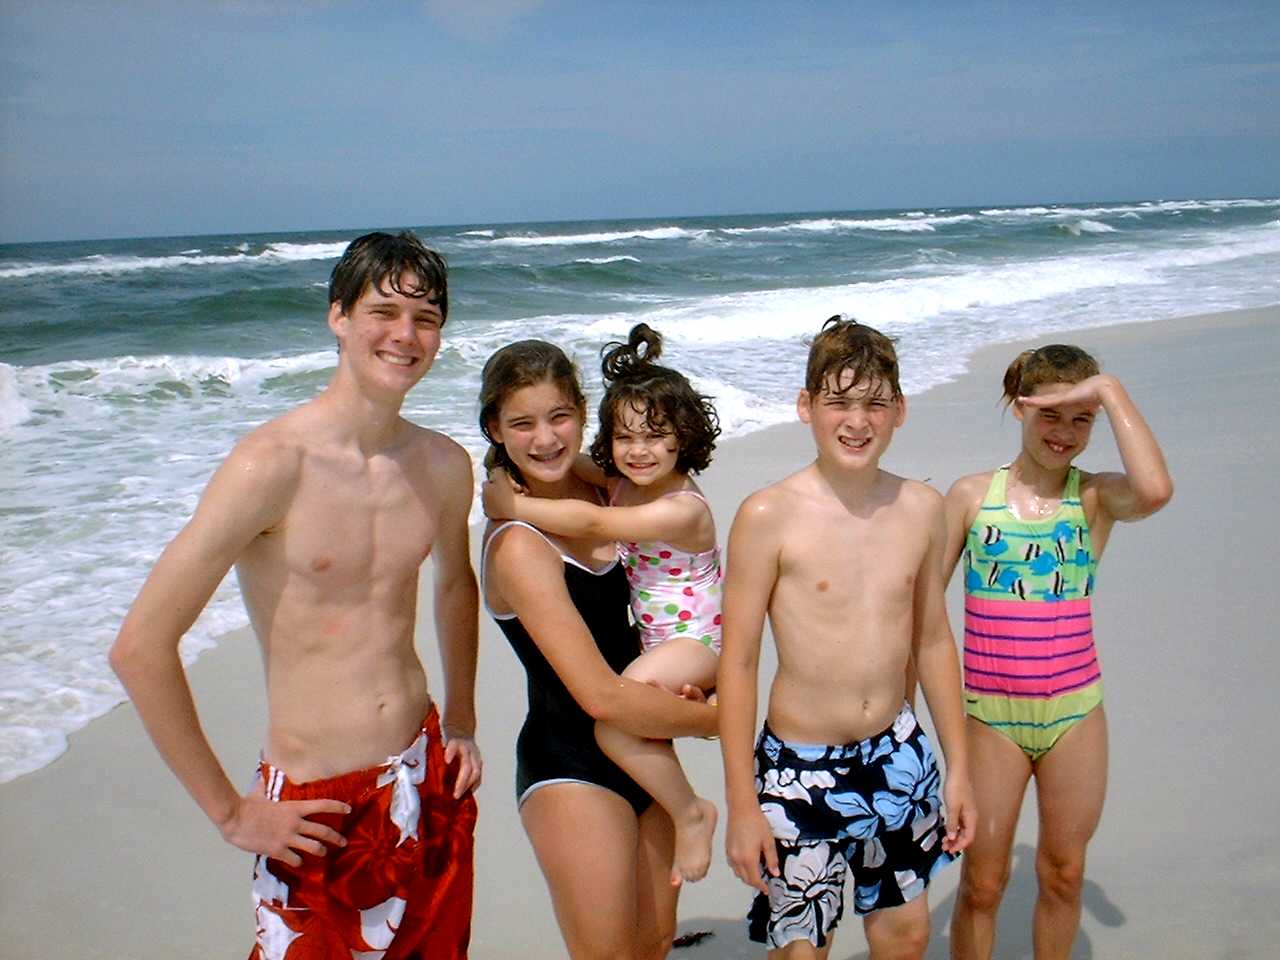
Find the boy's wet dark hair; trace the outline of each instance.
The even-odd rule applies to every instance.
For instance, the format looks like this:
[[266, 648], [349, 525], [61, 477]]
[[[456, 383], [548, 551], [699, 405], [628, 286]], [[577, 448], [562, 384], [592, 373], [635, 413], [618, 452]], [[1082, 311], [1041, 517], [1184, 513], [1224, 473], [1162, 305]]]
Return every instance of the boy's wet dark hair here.
[[836, 314], [828, 319], [810, 345], [806, 372], [805, 389], [813, 400], [825, 390], [839, 382], [842, 373], [847, 370], [852, 374], [847, 383], [835, 392], [844, 393], [861, 383], [883, 382], [889, 386], [892, 399], [901, 399], [898, 362], [893, 340], [871, 327]]
[[[411, 232], [406, 230], [394, 235], [386, 232], [371, 232], [357, 238], [350, 243], [331, 273], [329, 288], [329, 304], [339, 303], [344, 314], [349, 312], [369, 285], [381, 291], [388, 288], [398, 294], [409, 297], [426, 297], [440, 309], [443, 323], [448, 313], [447, 264], [441, 255], [427, 247]], [[401, 280], [407, 273], [416, 279], [416, 284], [408, 289], [401, 287]]]
[[646, 427], [657, 432], [672, 432], [677, 444], [676, 472], [694, 475], [709, 466], [720, 429], [718, 417], [710, 398], [697, 392], [682, 374], [655, 362], [661, 354], [662, 337], [645, 323], [633, 326], [626, 343], [612, 342], [603, 349], [602, 374], [607, 388], [599, 406], [599, 430], [589, 449], [592, 460], [610, 476], [620, 476], [612, 454], [612, 441], [619, 418], [618, 411], [626, 407], [644, 414]]
[[1061, 344], [1050, 344], [1037, 349], [1024, 351], [1017, 356], [1007, 369], [1003, 381], [1003, 399], [1006, 404], [1010, 404], [1019, 397], [1030, 396], [1038, 385], [1049, 383], [1078, 383], [1101, 372], [1098, 363], [1089, 353], [1076, 346]]
[[559, 388], [585, 422], [586, 412], [586, 399], [581, 386], [576, 366], [559, 347], [541, 340], [523, 340], [506, 345], [491, 355], [484, 365], [481, 378], [479, 422], [480, 431], [489, 445], [483, 464], [487, 470], [503, 466], [517, 483], [524, 485], [522, 474], [510, 459], [503, 444], [497, 442], [492, 435], [489, 425], [498, 420], [502, 405], [510, 395], [525, 387], [548, 382]]

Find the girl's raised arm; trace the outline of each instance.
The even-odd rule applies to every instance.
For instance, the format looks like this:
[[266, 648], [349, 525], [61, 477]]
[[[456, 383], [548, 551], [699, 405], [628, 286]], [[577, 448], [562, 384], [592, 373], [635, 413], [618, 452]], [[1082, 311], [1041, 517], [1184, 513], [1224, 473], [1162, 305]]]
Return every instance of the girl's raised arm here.
[[1020, 405], [1032, 407], [1061, 406], [1072, 404], [1089, 404], [1095, 407], [1101, 406], [1106, 413], [1116, 440], [1125, 472], [1097, 474], [1091, 481], [1097, 492], [1100, 504], [1112, 520], [1129, 521], [1141, 519], [1161, 509], [1173, 495], [1173, 484], [1161, 449], [1145, 419], [1118, 379], [1108, 374], [1097, 374], [1064, 390], [1017, 398]]

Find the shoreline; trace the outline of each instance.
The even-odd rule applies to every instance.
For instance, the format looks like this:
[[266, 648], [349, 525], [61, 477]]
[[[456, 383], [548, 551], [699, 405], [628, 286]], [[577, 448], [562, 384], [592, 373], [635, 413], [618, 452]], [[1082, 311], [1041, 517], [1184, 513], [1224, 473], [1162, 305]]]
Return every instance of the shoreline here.
[[[1110, 545], [1100, 580], [1098, 622], [1112, 735], [1111, 790], [1091, 855], [1084, 924], [1075, 956], [1263, 956], [1280, 936], [1265, 895], [1276, 888], [1280, 833], [1265, 805], [1280, 776], [1255, 762], [1245, 731], [1270, 726], [1268, 678], [1278, 664], [1265, 627], [1280, 615], [1276, 597], [1232, 574], [1241, 553], [1272, 543], [1279, 524], [1246, 508], [1269, 494], [1269, 478], [1280, 465], [1280, 441], [1268, 418], [1280, 389], [1280, 306], [1090, 328], [1047, 338], [1077, 341], [1126, 382], [1165, 447], [1178, 489], [1173, 505]], [[205, 957], [215, 950], [248, 951], [252, 920], [247, 904], [251, 859], [224, 844], [156, 756], [131, 706], [123, 704], [69, 736], [69, 749], [46, 766], [0, 785], [0, 844], [7, 851], [0, 872], [0, 919], [15, 954], [93, 957]], [[563, 953], [543, 882], [514, 813], [512, 741], [524, 711], [523, 678], [500, 634], [482, 613], [478, 702], [486, 767], [478, 835], [473, 957], [554, 957]], [[886, 469], [946, 487], [960, 475], [993, 466], [1016, 449], [1016, 429], [998, 405], [999, 375], [1024, 340], [988, 345], [967, 358], [961, 376], [908, 399], [908, 415], [883, 463]], [[248, 783], [266, 717], [261, 670], [252, 636], [244, 627], [221, 636], [187, 670], [207, 732], [234, 781]], [[799, 468], [813, 456], [807, 428], [790, 422], [723, 441], [704, 480], [723, 542], [742, 496]], [[719, 959], [746, 955], [741, 922], [749, 892], [722, 867], [720, 827], [711, 877], [683, 894], [680, 930], [713, 930], [718, 936], [675, 956]], [[1001, 955], [1028, 945], [1035, 818], [1024, 816], [1017, 835], [1011, 888], [1000, 922]], [[723, 807], [717, 744], [681, 741], [679, 750], [696, 788]], [[935, 931], [928, 956], [942, 958], [957, 870], [940, 875], [930, 895]], [[1082, 462], [1089, 469], [1114, 469], [1118, 459], [1104, 417]], [[863, 956], [862, 932], [849, 911], [832, 958]], [[419, 647], [430, 678], [441, 676], [430, 638], [430, 604], [420, 607]], [[1235, 811], [1220, 823], [1205, 822], [1245, 769], [1251, 771], [1247, 796], [1231, 790]], [[1203, 576], [1208, 581], [1194, 603], [1187, 588]], [[1222, 702], [1239, 723], [1222, 730]], [[766, 644], [762, 676], [771, 670], [772, 645]], [[1232, 496], [1220, 497], [1226, 475]], [[164, 924], [148, 922], [163, 909]]]

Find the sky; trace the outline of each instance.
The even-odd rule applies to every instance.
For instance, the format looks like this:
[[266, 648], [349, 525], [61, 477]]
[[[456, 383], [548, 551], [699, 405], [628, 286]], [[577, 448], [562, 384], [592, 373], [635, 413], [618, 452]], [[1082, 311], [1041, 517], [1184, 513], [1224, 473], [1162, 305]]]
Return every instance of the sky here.
[[839, 2], [776, 0], [403, 0], [179, 0], [119, 2], [0, 0], [0, 242], [611, 218], [1280, 194], [1280, 3], [1267, 2]]

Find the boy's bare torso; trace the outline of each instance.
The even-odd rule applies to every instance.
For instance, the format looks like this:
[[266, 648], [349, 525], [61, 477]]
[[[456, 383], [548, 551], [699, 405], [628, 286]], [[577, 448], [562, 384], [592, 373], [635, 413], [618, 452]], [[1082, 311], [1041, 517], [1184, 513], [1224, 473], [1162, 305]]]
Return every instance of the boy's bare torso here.
[[911, 649], [918, 575], [928, 547], [930, 528], [922, 485], [881, 472], [867, 496], [854, 506], [843, 503], [811, 466], [763, 491], [781, 525], [779, 567], [768, 610], [779, 664], [770, 693], [768, 722], [778, 737], [798, 743], [841, 743], [855, 741], [887, 729], [903, 704], [905, 669]]
[[371, 457], [334, 431], [313, 402], [266, 425], [245, 440], [285, 475], [274, 520], [245, 550], [236, 565], [241, 590], [263, 653], [270, 713], [263, 755], [298, 783], [376, 765], [411, 743], [428, 707], [426, 676], [415, 650], [414, 635], [419, 569], [431, 550], [441, 525], [441, 486], [453, 444], [440, 435], [403, 422], [400, 443]]

